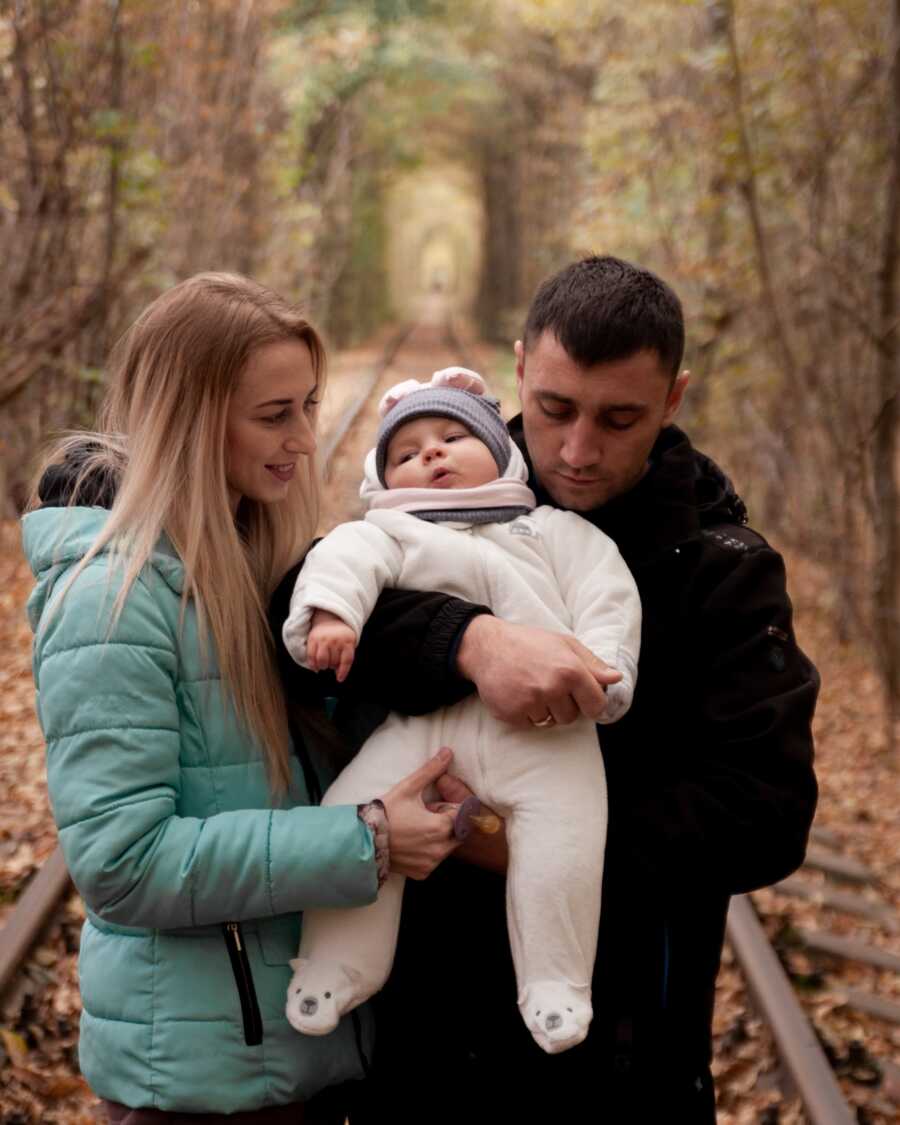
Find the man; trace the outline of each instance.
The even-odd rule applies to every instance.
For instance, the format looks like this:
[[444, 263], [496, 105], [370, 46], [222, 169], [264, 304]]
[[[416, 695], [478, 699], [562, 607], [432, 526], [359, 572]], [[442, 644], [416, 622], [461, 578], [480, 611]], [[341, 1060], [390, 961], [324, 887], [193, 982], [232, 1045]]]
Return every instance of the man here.
[[[609, 790], [609, 823], [599, 943], [593, 982], [594, 1019], [586, 1042], [558, 1056], [545, 1055], [533, 1044], [518, 1015], [504, 911], [504, 837], [474, 837], [423, 883], [408, 884], [394, 975], [377, 1001], [378, 1039], [373, 1071], [351, 1116], [352, 1125], [405, 1122], [575, 1120], [713, 1123], [714, 1097], [709, 1067], [713, 998], [729, 896], [782, 879], [802, 862], [816, 797], [810, 726], [818, 685], [817, 672], [795, 644], [781, 558], [746, 522], [745, 507], [723, 473], [672, 424], [689, 380], [680, 370], [685, 337], [680, 303], [671, 289], [651, 273], [614, 257], [590, 257], [567, 268], [540, 287], [528, 315], [523, 340], [516, 344], [516, 370], [522, 412], [509, 426], [527, 459], [537, 501], [577, 511], [613, 538], [637, 581], [644, 611], [638, 687], [629, 714], [600, 732]], [[475, 686], [489, 711], [512, 722], [566, 723], [582, 712], [596, 718], [603, 706], [604, 668], [573, 640], [496, 620], [480, 608], [432, 595], [396, 592], [371, 622], [356, 659], [357, 692], [379, 695], [398, 710], [421, 711], [455, 701]], [[466, 788], [448, 778], [440, 789], [445, 800], [461, 800]]]

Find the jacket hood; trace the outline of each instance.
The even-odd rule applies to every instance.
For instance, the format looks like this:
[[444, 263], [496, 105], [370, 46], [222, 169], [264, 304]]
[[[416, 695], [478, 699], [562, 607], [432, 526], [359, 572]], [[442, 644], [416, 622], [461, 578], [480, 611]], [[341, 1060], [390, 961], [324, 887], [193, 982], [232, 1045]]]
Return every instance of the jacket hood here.
[[[101, 507], [45, 507], [26, 514], [21, 521], [23, 550], [37, 584], [28, 603], [28, 612], [32, 627], [36, 625], [54, 588], [56, 580], [62, 571], [80, 561], [91, 547], [109, 518], [109, 512]], [[167, 540], [163, 537], [151, 554], [149, 564], [176, 594], [182, 594], [184, 580], [183, 564]], [[111, 545], [104, 545], [99, 556], [109, 555]]]
[[662, 431], [651, 453], [651, 474], [656, 473], [659, 479], [669, 478], [680, 483], [687, 490], [692, 492], [701, 528], [723, 523], [744, 525], [749, 521], [746, 506], [727, 475], [711, 458], [694, 448], [686, 434], [677, 427], [671, 426]]
[[81, 506], [97, 506], [109, 509], [113, 505], [119, 481], [119, 468], [111, 461], [96, 464], [85, 476], [84, 471], [88, 458], [100, 451], [98, 445], [87, 438], [82, 442], [68, 449], [63, 460], [48, 466], [44, 472], [38, 485], [38, 496], [42, 507], [56, 507], [74, 504]]

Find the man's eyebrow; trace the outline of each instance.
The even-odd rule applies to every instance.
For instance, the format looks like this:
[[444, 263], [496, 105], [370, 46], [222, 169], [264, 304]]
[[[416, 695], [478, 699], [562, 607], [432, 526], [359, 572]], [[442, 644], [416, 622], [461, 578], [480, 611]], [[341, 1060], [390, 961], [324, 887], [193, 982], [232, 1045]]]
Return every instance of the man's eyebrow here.
[[280, 399], [268, 400], [256, 405], [253, 409], [259, 409], [270, 406], [277, 405], [279, 406], [290, 405], [294, 402], [293, 398], [288, 398], [284, 399]]
[[[577, 400], [548, 389], [535, 388], [535, 394], [544, 399], [548, 399], [559, 404], [569, 406], [578, 406]], [[646, 402], [624, 402], [622, 403], [608, 403], [603, 405], [602, 409], [603, 413], [623, 411], [630, 411], [634, 412], [646, 409]]]
[[566, 405], [575, 405], [575, 400], [551, 390], [538, 387], [535, 390], [535, 394], [543, 398], [549, 399], [555, 402]]

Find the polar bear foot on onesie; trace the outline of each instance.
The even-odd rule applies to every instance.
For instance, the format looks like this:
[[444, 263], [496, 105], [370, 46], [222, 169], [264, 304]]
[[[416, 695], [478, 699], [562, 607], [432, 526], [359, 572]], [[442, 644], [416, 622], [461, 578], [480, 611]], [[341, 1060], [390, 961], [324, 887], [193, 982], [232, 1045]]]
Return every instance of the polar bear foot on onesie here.
[[586, 1038], [593, 1013], [590, 1001], [590, 986], [577, 987], [561, 981], [544, 980], [532, 983], [524, 989], [519, 1005], [523, 1020], [537, 1043], [548, 1053], [553, 1054], [561, 1052], [579, 1044]]
[[308, 1035], [326, 1035], [335, 1029], [342, 1015], [360, 1004], [368, 995], [359, 995], [358, 985], [362, 975], [351, 967], [325, 961], [296, 958], [289, 961], [294, 973], [288, 989], [286, 1012], [287, 1020], [295, 1030]]

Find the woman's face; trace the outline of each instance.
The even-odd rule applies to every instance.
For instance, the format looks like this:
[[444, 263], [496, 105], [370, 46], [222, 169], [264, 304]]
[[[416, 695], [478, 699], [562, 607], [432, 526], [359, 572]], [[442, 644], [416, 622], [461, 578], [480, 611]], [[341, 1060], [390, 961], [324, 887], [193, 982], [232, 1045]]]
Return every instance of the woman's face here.
[[225, 445], [225, 471], [232, 511], [236, 511], [242, 496], [266, 504], [285, 499], [299, 458], [311, 456], [316, 449], [315, 428], [318, 402], [316, 379], [309, 347], [300, 340], [285, 340], [262, 346], [251, 354], [228, 406]]

